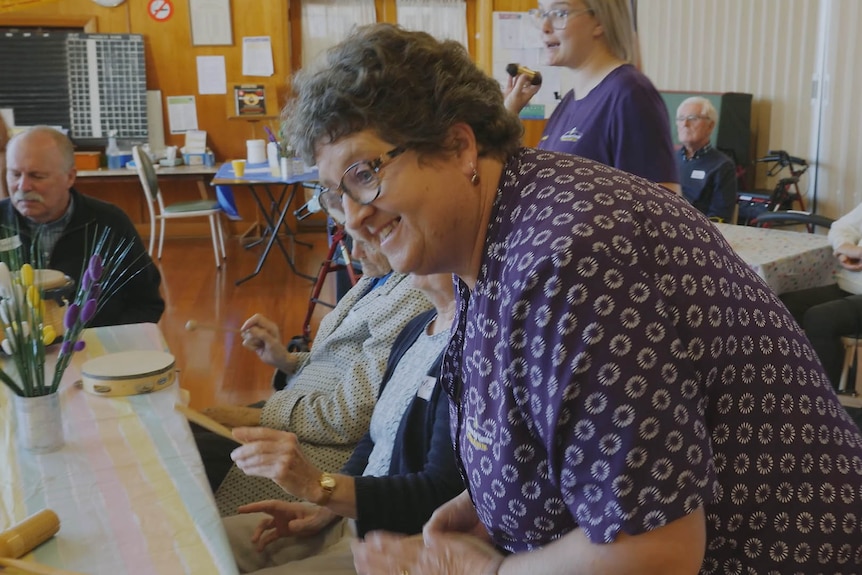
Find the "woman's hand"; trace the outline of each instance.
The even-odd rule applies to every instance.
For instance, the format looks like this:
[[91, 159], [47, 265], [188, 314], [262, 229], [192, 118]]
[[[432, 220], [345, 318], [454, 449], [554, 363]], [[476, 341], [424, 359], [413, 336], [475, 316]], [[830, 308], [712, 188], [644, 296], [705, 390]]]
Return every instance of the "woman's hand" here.
[[495, 575], [504, 558], [492, 546], [472, 536], [453, 533], [435, 533], [429, 537], [422, 538], [418, 536], [408, 537], [382, 532], [374, 532], [367, 535], [364, 541], [353, 541], [352, 546], [355, 567], [359, 575], [399, 575], [406, 572], [412, 575]]
[[535, 85], [531, 84], [532, 79], [523, 73], [515, 77], [509, 77], [506, 89], [504, 91], [504, 105], [506, 109], [517, 115], [523, 108], [540, 89], [542, 85]]
[[490, 543], [491, 539], [489, 534], [484, 526], [480, 521], [467, 491], [465, 489], [462, 493], [437, 509], [423, 528], [423, 534], [427, 542], [431, 538], [440, 534], [455, 532], [469, 534], [483, 541]]
[[261, 521], [255, 529], [252, 538], [258, 552], [262, 552], [267, 545], [280, 538], [292, 536], [297, 537], [307, 537], [315, 535], [339, 517], [327, 509], [305, 503], [289, 502], [273, 500], [267, 500], [241, 506], [236, 510], [240, 513], [265, 513], [271, 516]]
[[243, 406], [227, 405], [220, 405], [206, 408], [201, 412], [224, 426], [231, 428], [260, 426], [260, 421], [261, 409]]
[[399, 575], [405, 571], [412, 575], [495, 575], [504, 558], [492, 547], [487, 531], [479, 520], [469, 495], [465, 489], [459, 496], [437, 509], [425, 526], [422, 536], [407, 537], [383, 532], [368, 533], [364, 541], [353, 542], [354, 565], [360, 575], [394, 574]]
[[263, 362], [279, 369], [283, 369], [289, 362], [288, 358], [289, 354], [282, 343], [279, 328], [274, 322], [259, 314], [255, 314], [245, 321], [241, 328], [242, 340], [242, 345], [246, 348], [254, 351]]
[[851, 271], [858, 271], [862, 270], [862, 247], [851, 243], [844, 243], [834, 250], [834, 254], [842, 267]]
[[314, 501], [318, 499], [320, 489], [319, 480], [322, 472], [308, 460], [302, 450], [297, 436], [293, 433], [261, 427], [238, 428], [233, 431], [234, 437], [245, 444], [232, 451], [231, 457], [238, 467], [248, 475], [268, 478], [273, 480], [287, 492], [301, 498]]

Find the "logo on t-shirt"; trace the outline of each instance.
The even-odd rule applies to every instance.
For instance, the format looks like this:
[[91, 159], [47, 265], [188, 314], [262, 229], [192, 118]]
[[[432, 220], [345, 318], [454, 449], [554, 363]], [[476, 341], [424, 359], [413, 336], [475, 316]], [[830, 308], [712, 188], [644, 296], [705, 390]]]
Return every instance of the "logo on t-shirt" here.
[[574, 127], [560, 136], [560, 141], [569, 142], [576, 142], [583, 136], [582, 132], [576, 127]]

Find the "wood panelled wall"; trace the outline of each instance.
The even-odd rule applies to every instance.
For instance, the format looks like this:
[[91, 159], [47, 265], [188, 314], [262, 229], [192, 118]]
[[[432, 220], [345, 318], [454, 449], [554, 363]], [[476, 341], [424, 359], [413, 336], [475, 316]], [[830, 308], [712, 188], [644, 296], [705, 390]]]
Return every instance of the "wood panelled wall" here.
[[[265, 81], [262, 77], [242, 77], [242, 38], [246, 36], [269, 36], [272, 41], [274, 76], [265, 80], [276, 82], [280, 88], [280, 98], [286, 93], [286, 79], [290, 73], [290, 40], [287, 3], [283, 0], [232, 0], [233, 46], [192, 46], [188, 0], [173, 0], [174, 13], [167, 21], [159, 22], [150, 17], [147, 11], [148, 0], [130, 0], [115, 8], [100, 7], [91, 0], [65, 0], [38, 6], [27, 10], [0, 14], [0, 26], [29, 25], [79, 25], [83, 22], [93, 22], [88, 31], [101, 33], [140, 34], [144, 36], [146, 48], [147, 86], [149, 90], [161, 90], [163, 101], [167, 96], [194, 95], [196, 99], [199, 127], [208, 132], [208, 143], [219, 159], [245, 156], [245, 140], [264, 134], [262, 128], [243, 120], [228, 120], [226, 95], [198, 95], [196, 56], [224, 55], [228, 82], [246, 82]], [[166, 145], [183, 145], [183, 135], [170, 135], [167, 123], [167, 109], [164, 108]]]
[[[0, 14], [0, 26], [80, 26], [92, 33], [138, 33], [145, 37], [148, 90], [161, 90], [164, 113], [165, 144], [182, 146], [183, 135], [170, 135], [165, 100], [167, 96], [195, 95], [199, 128], [207, 131], [209, 144], [219, 161], [246, 155], [245, 140], [264, 136], [261, 123], [227, 118], [227, 95], [198, 95], [196, 56], [221, 55], [225, 57], [227, 81], [250, 83], [268, 81], [277, 84], [279, 103], [283, 103], [289, 89], [290, 75], [300, 66], [301, 0], [231, 0], [233, 44], [229, 46], [192, 46], [188, 0], [173, 0], [174, 13], [169, 20], [159, 23], [147, 13], [148, 0], [129, 0], [115, 8], [102, 7], [89, 0], [61, 0], [27, 9]], [[525, 11], [535, 6], [535, 0], [467, 0], [468, 40], [470, 52], [482, 68], [490, 72], [492, 41], [492, 11]], [[143, 199], [137, 186], [127, 183], [107, 187], [101, 184], [80, 186], [81, 191], [116, 203], [128, 212], [144, 234], [148, 230]], [[242, 38], [247, 36], [269, 36], [272, 42], [274, 74], [271, 78], [242, 76]], [[197, 192], [193, 185], [164, 183], [163, 191], [173, 199], [196, 199]], [[207, 235], [206, 224], [173, 223], [167, 228], [170, 235]], [[397, 22], [396, 0], [375, 0], [378, 20], [384, 22]], [[545, 122], [527, 121], [525, 143], [535, 144]], [[245, 194], [236, 194], [240, 212], [254, 214], [254, 206]], [[231, 223], [233, 233], [240, 233], [247, 227], [247, 223]], [[277, 127], [277, 119], [266, 121], [273, 129]]]

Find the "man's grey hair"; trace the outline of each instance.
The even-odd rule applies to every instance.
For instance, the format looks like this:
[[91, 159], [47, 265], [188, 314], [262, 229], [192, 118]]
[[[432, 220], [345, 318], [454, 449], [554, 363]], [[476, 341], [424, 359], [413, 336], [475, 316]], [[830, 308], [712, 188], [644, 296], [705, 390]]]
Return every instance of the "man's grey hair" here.
[[687, 98], [681, 103], [677, 109], [677, 116], [679, 116], [682, 108], [690, 104], [699, 105], [700, 107], [700, 115], [708, 117], [712, 122], [717, 123], [718, 117], [717, 111], [709, 99], [701, 96], [694, 96]]

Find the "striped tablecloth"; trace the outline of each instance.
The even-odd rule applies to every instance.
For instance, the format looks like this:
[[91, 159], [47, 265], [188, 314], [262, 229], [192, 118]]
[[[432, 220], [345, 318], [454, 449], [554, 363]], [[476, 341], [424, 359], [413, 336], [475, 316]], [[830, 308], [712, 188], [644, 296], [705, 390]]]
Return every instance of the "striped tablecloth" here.
[[163, 337], [154, 323], [87, 330], [84, 335], [87, 346], [68, 369], [61, 387], [61, 406], [66, 444], [59, 452], [37, 456], [16, 448], [9, 390], [0, 386], [0, 531], [45, 507], [53, 510], [61, 517], [60, 533], [35, 551], [27, 559], [88, 574], [229, 574], [238, 573], [186, 419], [172, 409], [179, 395], [177, 383], [157, 393], [115, 399], [93, 396], [71, 385], [79, 378], [80, 366], [85, 360], [107, 353], [137, 349], [167, 349]]
[[725, 224], [715, 224], [719, 230], [737, 253], [768, 285], [777, 294], [826, 285], [835, 283], [834, 275], [837, 270], [837, 262], [826, 236], [799, 232]]

